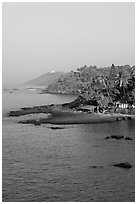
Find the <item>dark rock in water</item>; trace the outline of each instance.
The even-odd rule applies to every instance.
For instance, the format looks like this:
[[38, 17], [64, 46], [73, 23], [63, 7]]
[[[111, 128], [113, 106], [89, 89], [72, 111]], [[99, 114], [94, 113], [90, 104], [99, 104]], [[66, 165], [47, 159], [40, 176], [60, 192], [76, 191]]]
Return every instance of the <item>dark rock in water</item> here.
[[110, 139], [110, 138], [119, 140], [117, 139], [123, 139], [124, 138], [125, 140], [134, 140], [130, 137], [127, 137], [123, 138], [125, 137], [122, 135], [113, 135], [110, 137], [108, 136], [104, 139]]
[[43, 112], [44, 114], [44, 110], [46, 113], [45, 109], [43, 110], [44, 109], [41, 110], [40, 108], [36, 107], [31, 107], [33, 108], [29, 107], [23, 107], [25, 108], [21, 108], [21, 110], [17, 111], [11, 111], [7, 114], [10, 116], [19, 116], [23, 115], [32, 114], [42, 113]]
[[91, 165], [90, 168], [102, 168], [102, 166]]
[[132, 165], [128, 162], [124, 162], [122, 163], [114, 164], [113, 166], [124, 168], [128, 169], [132, 167]]
[[17, 123], [26, 124], [35, 124], [36, 122], [36, 120], [26, 120], [24, 121], [20, 121]]
[[24, 110], [29, 110], [33, 108], [30, 107], [24, 107], [20, 109]]
[[116, 139], [123, 139], [125, 137], [122, 135], [111, 135], [111, 138]]
[[125, 140], [134, 140], [130, 137], [125, 137]]
[[110, 137], [108, 136], [104, 139], [110, 139]]
[[97, 166], [90, 166], [90, 168], [97, 168]]
[[57, 127], [51, 127], [49, 128], [55, 130], [58, 129], [64, 129], [64, 127], [59, 127], [55, 126]]

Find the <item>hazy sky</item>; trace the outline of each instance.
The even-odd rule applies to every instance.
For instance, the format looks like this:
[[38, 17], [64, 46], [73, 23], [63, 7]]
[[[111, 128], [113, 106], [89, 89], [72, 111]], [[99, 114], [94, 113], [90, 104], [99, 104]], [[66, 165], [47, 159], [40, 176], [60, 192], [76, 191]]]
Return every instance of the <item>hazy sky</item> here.
[[126, 64], [133, 65], [135, 64], [135, 14], [134, 3], [48, 3], [3, 3], [2, 31], [3, 39], [3, 82], [23, 82], [36, 77], [51, 70], [60, 71], [69, 71], [85, 65], [109, 66], [113, 63], [117, 65], [122, 65]]

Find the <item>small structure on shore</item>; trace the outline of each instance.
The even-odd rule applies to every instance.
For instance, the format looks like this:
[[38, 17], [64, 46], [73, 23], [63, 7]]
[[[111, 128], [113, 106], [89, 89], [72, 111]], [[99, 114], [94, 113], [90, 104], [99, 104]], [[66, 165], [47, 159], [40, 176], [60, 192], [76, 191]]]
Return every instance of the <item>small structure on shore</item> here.
[[116, 107], [119, 108], [123, 108], [121, 109], [128, 108], [128, 104], [124, 103], [122, 103], [118, 101], [117, 103], [116, 101]]
[[92, 112], [96, 112], [97, 110], [97, 106], [91, 105], [84, 105], [86, 106], [82, 106], [77, 109], [77, 111], [87, 112], [91, 113]]

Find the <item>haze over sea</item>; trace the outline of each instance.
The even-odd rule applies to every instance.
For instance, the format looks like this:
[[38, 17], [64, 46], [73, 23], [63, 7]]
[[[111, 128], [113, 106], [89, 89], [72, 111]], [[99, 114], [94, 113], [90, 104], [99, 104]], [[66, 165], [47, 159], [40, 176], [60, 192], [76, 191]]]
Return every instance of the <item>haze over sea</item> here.
[[[36, 115], [15, 117], [7, 117], [7, 113], [12, 110], [16, 110], [22, 107], [47, 104], [68, 102], [74, 100], [75, 96], [59, 95], [38, 94], [39, 90], [29, 90], [28, 87], [6, 86], [3, 85], [3, 97], [2, 101], [3, 109], [3, 164], [3, 201], [17, 202], [26, 201], [28, 202], [33, 201], [57, 201], [103, 201], [123, 201], [127, 202], [134, 201], [135, 197], [135, 188], [134, 184], [135, 178], [135, 155], [134, 153], [135, 147], [134, 143], [135, 139], [135, 125], [133, 120], [121, 121], [117, 123], [103, 124], [63, 125], [60, 126], [65, 128], [56, 130], [50, 129], [51, 124], [44, 124], [40, 126], [18, 124], [17, 122], [22, 119], [39, 117]], [[105, 137], [113, 134], [117, 134], [131, 137], [133, 140], [129, 141], [123, 140], [105, 140]], [[113, 164], [127, 161], [134, 166], [130, 169], [124, 169], [112, 166]]]

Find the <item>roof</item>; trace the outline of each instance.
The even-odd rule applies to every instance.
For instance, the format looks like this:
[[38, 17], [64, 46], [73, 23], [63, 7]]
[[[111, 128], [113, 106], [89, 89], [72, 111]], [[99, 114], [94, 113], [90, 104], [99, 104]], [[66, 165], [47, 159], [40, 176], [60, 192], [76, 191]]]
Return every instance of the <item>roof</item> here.
[[92, 109], [96, 107], [97, 106], [91, 105], [86, 105], [79, 108], [84, 109]]

